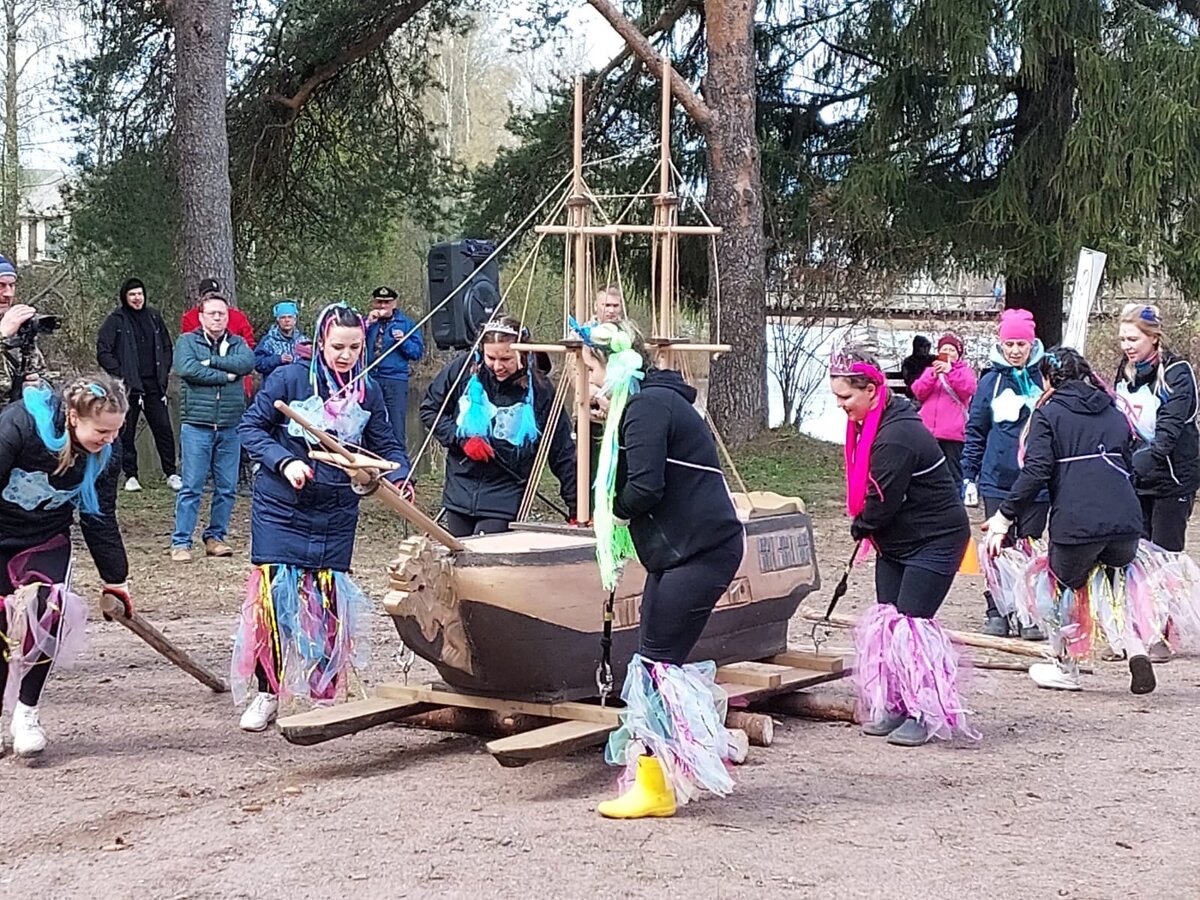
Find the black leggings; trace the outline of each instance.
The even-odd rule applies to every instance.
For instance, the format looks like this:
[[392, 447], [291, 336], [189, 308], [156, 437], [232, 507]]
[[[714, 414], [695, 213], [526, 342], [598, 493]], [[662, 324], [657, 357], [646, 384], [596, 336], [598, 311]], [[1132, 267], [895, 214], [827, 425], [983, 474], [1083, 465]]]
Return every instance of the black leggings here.
[[[32, 555], [27, 568], [55, 584], [62, 584], [66, 579], [71, 559], [71, 546], [69, 538], [57, 547]], [[36, 706], [50, 672], [52, 660], [43, 654], [22, 679], [19, 691], [19, 701], [28, 706]], [[29, 548], [15, 550], [11, 549], [0, 549], [0, 595], [8, 597], [20, 586], [12, 583], [9, 566], [12, 559]], [[9, 650], [6, 643], [0, 642], [0, 702], [2, 702], [9, 673]], [[51, 588], [43, 587], [38, 591], [36, 612], [38, 616], [44, 615]], [[0, 631], [7, 636], [9, 625], [6, 609], [0, 606]], [[56, 633], [61, 624], [60, 619], [51, 627]]]
[[1143, 537], [1167, 551], [1180, 552], [1184, 551], [1187, 525], [1192, 511], [1195, 494], [1176, 497], [1160, 497], [1140, 496], [1143, 518]]
[[456, 537], [464, 537], [482, 534], [504, 533], [508, 530], [510, 520], [491, 517], [480, 517], [470, 516], [447, 509], [445, 513], [447, 532]]
[[938, 439], [938, 444], [946, 460], [946, 465], [956, 488], [961, 494], [963, 479], [961, 461], [961, 457], [964, 445], [964, 441]]
[[745, 538], [740, 534], [734, 539], [698, 555], [678, 566], [659, 572], [648, 572], [642, 596], [640, 622], [640, 654], [650, 660], [680, 665], [684, 663], [702, 634], [714, 606], [729, 586], [742, 560]]
[[1077, 545], [1049, 543], [1049, 568], [1059, 583], [1074, 590], [1083, 586], [1093, 568], [1098, 565], [1116, 568], [1122, 568], [1132, 562], [1136, 556], [1139, 544], [1137, 537]]
[[933, 618], [947, 595], [956, 574], [943, 575], [878, 554], [875, 564], [875, 585], [878, 602], [893, 605], [904, 615], [919, 618]]

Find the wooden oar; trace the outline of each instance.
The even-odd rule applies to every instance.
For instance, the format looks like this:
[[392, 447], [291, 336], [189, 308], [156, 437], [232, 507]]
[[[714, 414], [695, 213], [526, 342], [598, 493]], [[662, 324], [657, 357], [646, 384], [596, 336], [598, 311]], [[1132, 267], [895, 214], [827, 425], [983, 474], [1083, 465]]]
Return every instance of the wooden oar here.
[[101, 608], [107, 618], [118, 622], [139, 637], [160, 654], [216, 693], [228, 692], [229, 688], [225, 681], [206, 667], [197, 662], [163, 635], [162, 632], [135, 611], [127, 614], [125, 605], [119, 597], [109, 593], [103, 593], [101, 597]]
[[456, 553], [466, 550], [466, 545], [443, 528], [421, 510], [405, 498], [399, 488], [385, 479], [375, 479], [361, 468], [356, 468], [356, 455], [327, 433], [310, 423], [280, 399], [273, 404], [279, 412], [313, 436], [333, 457], [331, 464], [341, 466], [345, 462], [345, 469], [352, 479], [365, 487], [375, 483], [379, 486], [374, 495], [411, 524]]

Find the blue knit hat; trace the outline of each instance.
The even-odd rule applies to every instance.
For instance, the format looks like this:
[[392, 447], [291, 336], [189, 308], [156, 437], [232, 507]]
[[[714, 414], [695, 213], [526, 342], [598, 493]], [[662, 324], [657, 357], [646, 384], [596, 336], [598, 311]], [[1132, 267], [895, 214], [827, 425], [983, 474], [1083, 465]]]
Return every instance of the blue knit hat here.
[[18, 276], [16, 270], [12, 263], [4, 256], [0, 256], [0, 278], [7, 277], [11, 277], [15, 279]]
[[284, 300], [275, 304], [273, 308], [273, 315], [276, 319], [285, 315], [298, 316], [298, 304], [292, 300]]

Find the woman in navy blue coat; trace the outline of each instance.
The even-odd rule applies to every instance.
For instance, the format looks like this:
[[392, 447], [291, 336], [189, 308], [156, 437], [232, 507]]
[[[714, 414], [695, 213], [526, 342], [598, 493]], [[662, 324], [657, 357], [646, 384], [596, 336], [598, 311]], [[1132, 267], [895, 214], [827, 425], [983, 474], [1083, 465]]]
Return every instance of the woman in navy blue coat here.
[[250, 578], [235, 647], [232, 671], [235, 698], [239, 703], [247, 691], [251, 675], [256, 676], [258, 691], [240, 720], [243, 730], [262, 731], [275, 719], [280, 696], [305, 695], [318, 702], [333, 700], [347, 669], [366, 665], [369, 602], [347, 575], [352, 558], [361, 492], [342, 469], [308, 459], [312, 440], [273, 406], [278, 399], [342, 442], [357, 445], [401, 466], [386, 476], [397, 483], [408, 479], [410, 464], [404, 449], [396, 441], [379, 386], [363, 376], [365, 332], [362, 316], [343, 304], [329, 306], [318, 316], [312, 366], [282, 366], [271, 374], [238, 426], [243, 448], [260, 466], [253, 489], [251, 562], [256, 566]]

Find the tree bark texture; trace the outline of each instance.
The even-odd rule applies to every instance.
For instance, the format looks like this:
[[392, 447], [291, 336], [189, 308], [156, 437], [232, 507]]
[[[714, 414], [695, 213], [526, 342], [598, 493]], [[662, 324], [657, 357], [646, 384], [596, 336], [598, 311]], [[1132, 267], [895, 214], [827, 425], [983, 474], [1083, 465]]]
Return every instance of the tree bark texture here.
[[175, 117], [175, 145], [180, 196], [180, 228], [177, 241], [179, 271], [189, 304], [195, 300], [200, 280], [210, 277], [219, 280], [224, 295], [235, 304], [236, 295], [228, 137], [226, 124], [227, 60], [232, 15], [231, 0], [173, 0], [168, 5], [176, 40]]
[[19, 227], [19, 200], [20, 188], [18, 114], [17, 90], [18, 86], [17, 35], [17, 0], [4, 0], [6, 40], [3, 199], [3, 225], [0, 237], [0, 250], [15, 266]]
[[[1062, 181], [1056, 176], [1058, 162], [1065, 155], [1068, 136], [1073, 123], [1076, 80], [1074, 50], [1067, 48], [1046, 61], [1044, 74], [1034, 83], [1020, 82], [1016, 88], [1017, 116], [1014, 126], [1014, 142], [1026, 168], [1024, 172], [1028, 212], [1036, 237], [1069, 231]], [[1063, 329], [1063, 294], [1064, 274], [1069, 261], [1062, 250], [1034, 270], [1014, 272], [1006, 278], [1006, 305], [1010, 308], [1024, 308], [1033, 312], [1039, 336], [1048, 348], [1061, 340]], [[1028, 240], [1030, 235], [1017, 232], [1009, 243], [1015, 247]]]
[[742, 443], [762, 432], [766, 422], [765, 251], [764, 208], [756, 117], [755, 49], [753, 44], [754, 0], [708, 0], [705, 4], [709, 67], [703, 83], [704, 99], [715, 115], [705, 130], [708, 166], [707, 211], [724, 232], [716, 241], [715, 266], [720, 288], [720, 310], [713, 292], [710, 297], [710, 338], [734, 345], [734, 351], [716, 360], [710, 374], [709, 408], [718, 427], [731, 443]]

